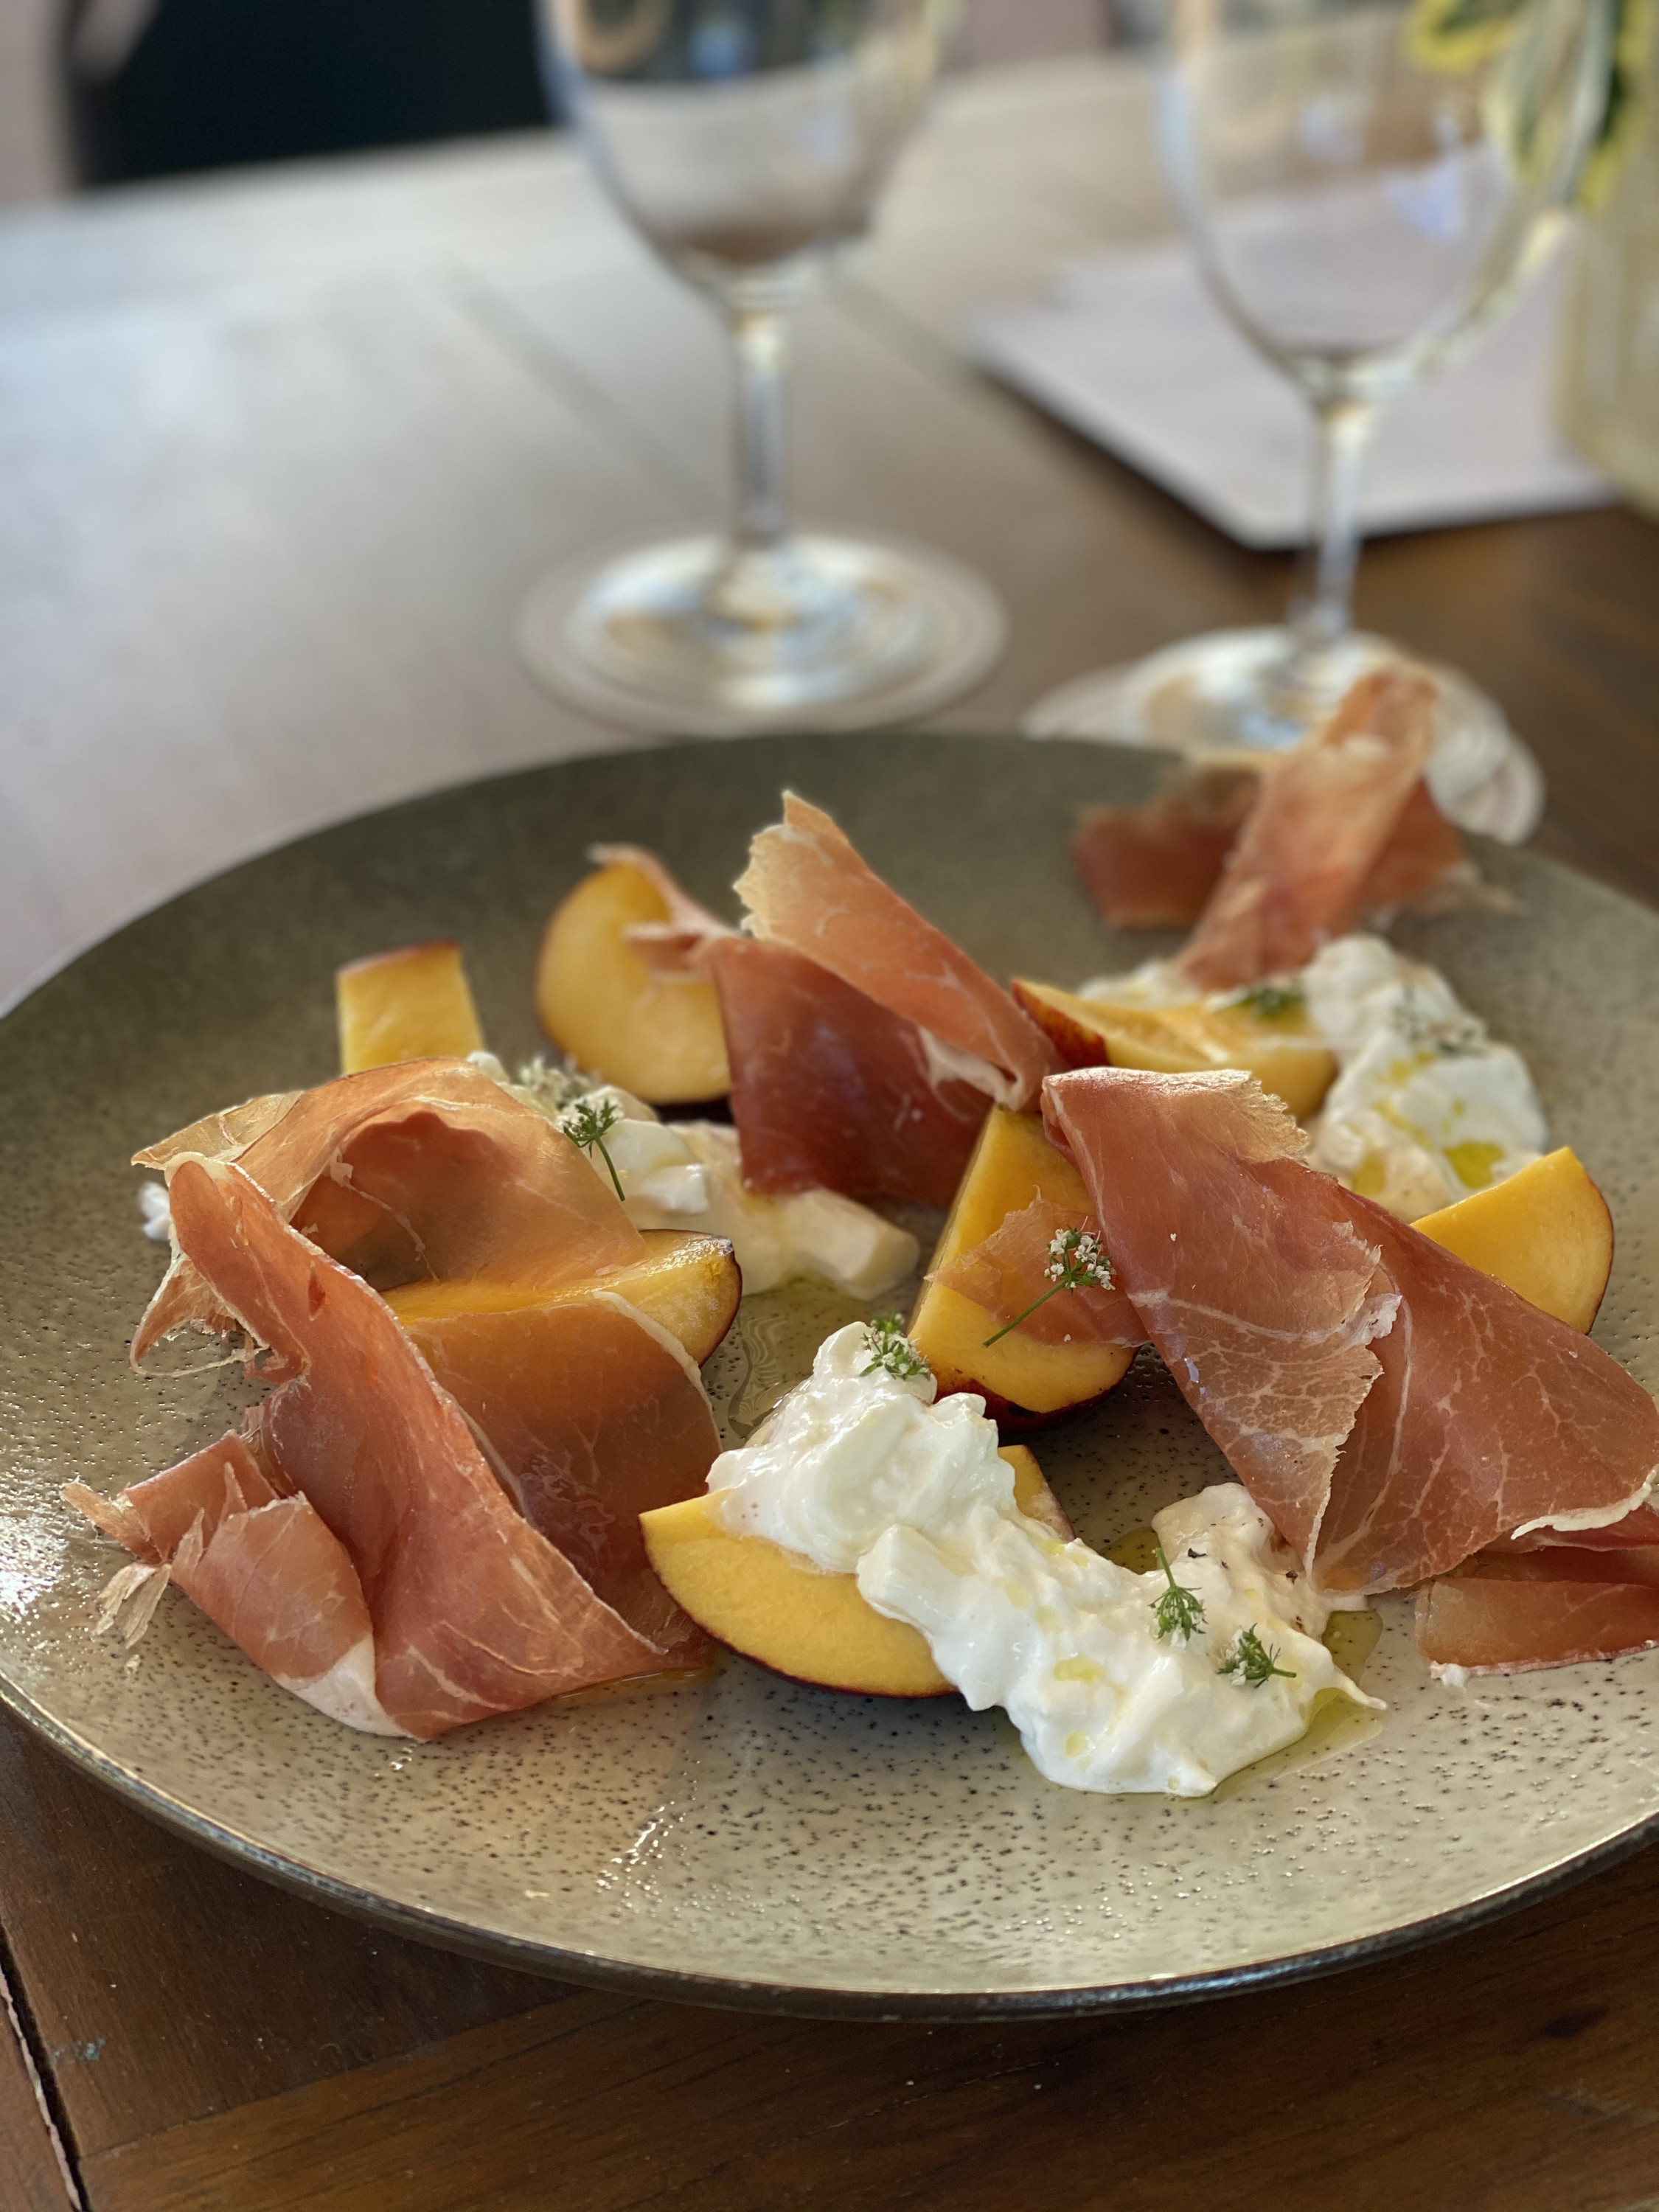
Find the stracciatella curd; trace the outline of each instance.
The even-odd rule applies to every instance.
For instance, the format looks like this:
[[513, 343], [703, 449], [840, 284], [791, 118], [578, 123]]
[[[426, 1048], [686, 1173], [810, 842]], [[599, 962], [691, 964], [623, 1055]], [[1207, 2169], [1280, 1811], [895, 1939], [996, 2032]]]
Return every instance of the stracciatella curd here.
[[[1339, 1073], [1310, 1127], [1309, 1163], [1410, 1222], [1505, 1179], [1540, 1157], [1548, 1144], [1547, 1125], [1529, 1072], [1517, 1051], [1492, 1039], [1436, 968], [1406, 958], [1375, 933], [1354, 933], [1331, 941], [1303, 970], [1267, 981], [1302, 997], [1310, 1032], [1338, 1059]], [[1218, 1007], [1237, 1004], [1241, 994], [1197, 992], [1173, 962], [1154, 960], [1126, 975], [1097, 978], [1082, 986], [1079, 995], [1104, 1003], [1158, 1009], [1194, 1005]]]
[[648, 1105], [623, 1089], [556, 1069], [531, 1068], [515, 1083], [493, 1054], [474, 1054], [473, 1060], [517, 1097], [556, 1121], [576, 1102], [615, 1111], [602, 1139], [586, 1154], [595, 1173], [608, 1184], [614, 1169], [628, 1215], [640, 1229], [667, 1229], [722, 1238], [732, 1243], [746, 1295], [763, 1291], [799, 1277], [815, 1277], [864, 1300], [880, 1297], [913, 1272], [919, 1255], [915, 1238], [870, 1208], [823, 1188], [774, 1197], [751, 1193], [744, 1186], [737, 1132], [704, 1121], [663, 1122]]
[[[1332, 1694], [1370, 1705], [1319, 1640], [1329, 1612], [1242, 1486], [1221, 1483], [1153, 1517], [1170, 1569], [1139, 1574], [1053, 1532], [1019, 1510], [995, 1429], [977, 1397], [958, 1394], [937, 1403], [932, 1375], [894, 1373], [875, 1363], [878, 1340], [856, 1323], [825, 1340], [807, 1380], [786, 1399], [747, 1447], [720, 1455], [708, 1476], [721, 1523], [734, 1534], [768, 1538], [827, 1571], [855, 1573], [861, 1594], [879, 1612], [912, 1625], [926, 1638], [936, 1663], [975, 1710], [1003, 1706], [1039, 1771], [1058, 1784], [1096, 1791], [1203, 1796], [1227, 1775], [1300, 1737], [1318, 1700]], [[1172, 1585], [1187, 1595], [1180, 1607], [1167, 1603]]]

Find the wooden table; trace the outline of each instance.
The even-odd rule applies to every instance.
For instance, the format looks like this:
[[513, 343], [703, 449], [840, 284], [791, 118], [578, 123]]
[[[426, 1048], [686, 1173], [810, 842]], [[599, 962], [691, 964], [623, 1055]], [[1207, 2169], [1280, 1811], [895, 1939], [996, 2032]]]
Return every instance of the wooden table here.
[[[1658, 1860], [1650, 1852], [1478, 1934], [1323, 1982], [1132, 2019], [996, 2027], [855, 2027], [696, 2013], [485, 1969], [329, 1915], [203, 1856], [132, 1815], [8, 1724], [0, 1727], [0, 1957], [15, 2010], [0, 2026], [0, 2209], [111, 2212], [471, 2212], [471, 2208], [990, 2208], [1032, 2199], [1147, 2211], [1341, 2203], [1347, 2212], [1634, 2212], [1659, 2202]], [[633, 740], [586, 721], [535, 688], [510, 649], [514, 610], [539, 570], [595, 538], [707, 514], [724, 475], [723, 367], [714, 329], [608, 216], [565, 149], [531, 141], [146, 193], [0, 224], [0, 993], [8, 993], [185, 882], [328, 819], [461, 777]], [[1202, 626], [1270, 617], [1286, 591], [1285, 563], [1247, 553], [965, 367], [952, 337], [970, 300], [1030, 288], [1057, 258], [1162, 226], [1139, 76], [1109, 64], [981, 79], [954, 87], [868, 246], [802, 325], [796, 450], [802, 507], [937, 541], [993, 579], [1014, 617], [1008, 658], [950, 723], [1001, 727], [1053, 683]], [[1649, 898], [1659, 890], [1659, 531], [1616, 511], [1386, 542], [1366, 556], [1361, 617], [1486, 684], [1539, 752], [1552, 783], [1544, 847]]]

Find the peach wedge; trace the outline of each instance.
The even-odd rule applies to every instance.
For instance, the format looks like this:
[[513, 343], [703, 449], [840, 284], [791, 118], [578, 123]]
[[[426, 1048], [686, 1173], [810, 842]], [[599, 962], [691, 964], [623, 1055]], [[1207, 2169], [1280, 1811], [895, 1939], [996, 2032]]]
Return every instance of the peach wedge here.
[[[987, 1346], [1000, 1325], [996, 1317], [963, 1295], [931, 1280], [924, 1285], [908, 1333], [933, 1369], [941, 1393], [967, 1389], [980, 1395], [1005, 1432], [1039, 1428], [1105, 1393], [1121, 1380], [1134, 1356], [1127, 1347], [1096, 1343], [1048, 1344], [1015, 1334]], [[991, 1109], [933, 1260], [937, 1271], [994, 1231], [1007, 1216], [1043, 1197], [1069, 1210], [1088, 1212], [1091, 1206], [1078, 1170], [1047, 1139], [1040, 1115]]]
[[346, 1075], [423, 1057], [462, 1056], [483, 1048], [484, 1040], [458, 945], [451, 939], [409, 945], [349, 963], [336, 971], [336, 998], [341, 1072]]
[[1504, 1180], [1414, 1223], [1417, 1230], [1482, 1272], [1498, 1279], [1536, 1307], [1583, 1333], [1595, 1321], [1611, 1271], [1615, 1240], [1611, 1216], [1602, 1194], [1571, 1149], [1564, 1146]]
[[729, 1243], [715, 1238], [666, 1231], [642, 1231], [646, 1254], [636, 1264], [606, 1275], [598, 1282], [568, 1284], [550, 1291], [506, 1284], [460, 1280], [414, 1282], [383, 1293], [404, 1328], [414, 1330], [467, 1316], [515, 1310], [528, 1305], [570, 1302], [601, 1291], [620, 1297], [678, 1340], [694, 1363], [703, 1364], [723, 1340], [737, 1314], [742, 1279]]
[[[686, 1613], [718, 1641], [782, 1674], [815, 1685], [874, 1695], [921, 1697], [947, 1694], [953, 1687], [935, 1666], [926, 1641], [915, 1628], [877, 1613], [861, 1596], [854, 1576], [824, 1572], [763, 1538], [735, 1534], [722, 1527], [711, 1495], [707, 1493], [641, 1516], [648, 1558], [658, 1576]], [[1029, 1450], [1012, 1445], [1001, 1453], [1014, 1469], [1016, 1500], [1028, 1515], [1042, 1521], [1065, 1540], [1074, 1533]]]
[[1042, 1028], [1071, 1066], [1111, 1065], [1170, 1073], [1189, 1073], [1235, 1066], [1255, 1074], [1264, 1089], [1281, 1098], [1299, 1119], [1316, 1112], [1336, 1073], [1335, 1057], [1308, 1031], [1305, 1014], [1298, 1008], [1265, 1016], [1242, 1006], [1210, 1008], [1198, 1006], [1151, 1009], [1099, 1003], [1047, 985], [1017, 980], [1011, 988], [1018, 1001]]
[[732, 1087], [724, 1032], [714, 988], [701, 977], [656, 974], [627, 938], [631, 927], [670, 920], [669, 902], [645, 871], [625, 860], [613, 860], [583, 879], [556, 908], [547, 927], [538, 958], [534, 993], [538, 1019], [551, 1041], [580, 1065], [651, 1103], [689, 1103], [724, 1097]]

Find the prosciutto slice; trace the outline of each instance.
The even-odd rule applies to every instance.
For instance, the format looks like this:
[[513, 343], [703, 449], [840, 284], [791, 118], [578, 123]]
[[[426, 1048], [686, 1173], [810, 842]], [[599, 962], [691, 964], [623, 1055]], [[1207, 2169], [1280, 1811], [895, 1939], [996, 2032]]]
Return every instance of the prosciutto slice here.
[[1322, 732], [1294, 750], [1269, 777], [1177, 966], [1199, 989], [1227, 989], [1304, 968], [1324, 943], [1352, 929], [1363, 909], [1367, 885], [1425, 767], [1434, 735], [1435, 692], [1430, 679], [1402, 670], [1382, 670], [1357, 682]]
[[1651, 1505], [1643, 1505], [1615, 1522], [1578, 1529], [1540, 1529], [1506, 1540], [1498, 1549], [1500, 1556], [1513, 1557], [1515, 1553], [1555, 1548], [1626, 1551], [1659, 1544], [1659, 1515]]
[[1171, 1077], [1101, 1067], [1053, 1079], [1044, 1091], [1050, 1133], [1071, 1151], [1088, 1188], [1117, 1277], [1187, 1399], [1268, 1516], [1327, 1589], [1370, 1594], [1445, 1573], [1497, 1539], [1538, 1524], [1614, 1522], [1640, 1505], [1659, 1467], [1659, 1408], [1631, 1377], [1593, 1343], [1301, 1161], [1306, 1139], [1286, 1111], [1242, 1073]]
[[1597, 1546], [1521, 1552], [1505, 1561], [1486, 1554], [1459, 1573], [1429, 1583], [1418, 1595], [1415, 1623], [1417, 1647], [1437, 1674], [1453, 1668], [1472, 1674], [1510, 1673], [1617, 1656], [1659, 1645], [1659, 1549], [1648, 1546], [1623, 1549]]
[[1439, 810], [1425, 779], [1416, 781], [1363, 887], [1358, 902], [1359, 916], [1374, 925], [1382, 924], [1405, 908], [1430, 914], [1492, 903], [1498, 895], [1484, 888], [1459, 830]]
[[[573, 1563], [519, 1512], [468, 1414], [441, 1386], [382, 1297], [289, 1225], [273, 1200], [236, 1164], [199, 1158], [174, 1160], [170, 1182], [174, 1233], [219, 1305], [253, 1341], [270, 1347], [284, 1381], [258, 1407], [258, 1462], [313, 1510], [353, 1567], [371, 1621], [378, 1705], [398, 1727], [419, 1738], [574, 1689], [660, 1670], [678, 1651], [641, 1633], [595, 1592]], [[280, 1619], [260, 1601], [233, 1632], [250, 1650], [261, 1618]], [[267, 1510], [227, 1518], [211, 1541]]]
[[1183, 1078], [1102, 1067], [1054, 1079], [1044, 1089], [1048, 1133], [1072, 1153], [1091, 1196], [1116, 1279], [1188, 1401], [1275, 1527], [1306, 1563], [1313, 1558], [1340, 1449], [1382, 1368], [1372, 1342], [1391, 1328], [1400, 1299], [1379, 1266], [1380, 1257], [1297, 1158], [1305, 1141], [1291, 1115], [1242, 1073]]
[[749, 908], [746, 927], [755, 939], [800, 954], [933, 1040], [935, 1060], [1004, 1106], [1022, 1111], [1034, 1106], [1041, 1081], [1062, 1064], [1041, 1030], [989, 976], [872, 872], [828, 814], [793, 794], [785, 794], [783, 823], [762, 830], [751, 842], [749, 866], [735, 887]]
[[721, 1446], [701, 1379], [676, 1341], [618, 1296], [594, 1299], [404, 1322], [406, 1331], [434, 1376], [488, 1443], [491, 1462], [521, 1513], [572, 1563], [593, 1590], [637, 1631], [671, 1654], [701, 1650], [701, 1640], [648, 1565], [639, 1516], [699, 1492]]
[[732, 936], [710, 946], [707, 963], [717, 989], [732, 1071], [732, 1109], [739, 1136], [744, 1183], [763, 1194], [787, 1194], [822, 1186], [860, 1200], [883, 1196], [941, 1206], [951, 1202], [990, 1103], [982, 1090], [938, 1070], [924, 1031], [805, 956], [780, 945]]
[[[569, 1139], [468, 1061], [432, 1060], [365, 1071], [297, 1093], [256, 1100], [199, 1123], [137, 1155], [135, 1164], [161, 1170], [170, 1184], [180, 1162], [200, 1157], [236, 1164], [309, 1240], [381, 1290], [416, 1279], [469, 1278], [547, 1289], [630, 1264], [643, 1252], [640, 1233]], [[226, 1317], [187, 1251], [175, 1249], [173, 1263], [141, 1322], [131, 1351], [136, 1365], [166, 1334], [190, 1323], [225, 1334]]]
[[1615, 1522], [1640, 1504], [1659, 1465], [1659, 1415], [1650, 1395], [1595, 1342], [1417, 1233], [1370, 1200], [1342, 1194], [1355, 1227], [1376, 1239], [1388, 1274], [1402, 1293], [1401, 1310], [1388, 1344], [1378, 1347], [1384, 1373], [1360, 1411], [1338, 1468], [1321, 1534], [1320, 1573], [1330, 1588], [1348, 1590], [1393, 1588], [1446, 1570], [1515, 1531], [1578, 1517]]
[[1255, 768], [1205, 768], [1198, 769], [1146, 806], [1129, 808], [1094, 807], [1084, 817], [1069, 843], [1073, 863], [1103, 920], [1114, 927], [1127, 928], [1189, 927], [1203, 911], [1261, 787], [1262, 778]]
[[1032, 1313], [1026, 1310], [1054, 1287], [1048, 1273], [1054, 1237], [1067, 1230], [1095, 1230], [1097, 1226], [1088, 1214], [1041, 1197], [1006, 1217], [996, 1231], [929, 1278], [974, 1302], [1000, 1324], [1018, 1323], [1011, 1333], [1040, 1343], [1056, 1344], [1088, 1340], [1138, 1346], [1146, 1334], [1136, 1310], [1121, 1289], [1089, 1287], [1056, 1291]]
[[[1203, 769], [1145, 808], [1094, 808], [1083, 819], [1069, 844], [1074, 864], [1104, 921], [1120, 928], [1188, 928], [1198, 921], [1218, 882], [1251, 806], [1258, 801], [1263, 779], [1255, 769]], [[1439, 810], [1425, 780], [1419, 779], [1364, 884], [1357, 904], [1361, 921], [1380, 926], [1402, 910], [1433, 913], [1495, 905], [1501, 896], [1483, 884], [1459, 832]]]
[[281, 1494], [242, 1434], [234, 1431], [161, 1472], [106, 1499], [79, 1481], [64, 1486], [64, 1495], [93, 1524], [146, 1563], [169, 1562], [192, 1525], [200, 1520], [204, 1540], [211, 1538], [223, 1520], [271, 1503]]
[[259, 1667], [282, 1686], [332, 1717], [370, 1734], [403, 1735], [375, 1695], [373, 1629], [361, 1583], [346, 1550], [304, 1496], [281, 1494], [241, 1434], [234, 1433], [108, 1500], [78, 1483], [65, 1486], [64, 1496], [86, 1518], [134, 1553], [143, 1565], [124, 1571], [112, 1587], [118, 1599], [142, 1591], [130, 1636], [147, 1620], [167, 1582], [174, 1583]]

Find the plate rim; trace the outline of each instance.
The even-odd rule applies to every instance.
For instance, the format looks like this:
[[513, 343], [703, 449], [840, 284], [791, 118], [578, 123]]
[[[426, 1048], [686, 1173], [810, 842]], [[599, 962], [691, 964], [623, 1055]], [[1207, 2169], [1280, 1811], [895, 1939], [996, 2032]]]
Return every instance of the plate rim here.
[[1352, 1940], [1242, 1966], [1139, 1981], [983, 1992], [842, 1989], [828, 1984], [779, 1984], [628, 1963], [479, 1929], [432, 1909], [399, 1903], [313, 1868], [211, 1820], [128, 1770], [44, 1711], [0, 1675], [0, 1705], [82, 1773], [144, 1816], [222, 1862], [318, 1905], [439, 1949], [542, 1978], [688, 2006], [771, 2016], [871, 2023], [958, 2024], [992, 2020], [1099, 2017], [1149, 2012], [1324, 1978], [1406, 1954], [1474, 1930], [1571, 1888], [1641, 1851], [1659, 1835], [1659, 1812], [1556, 1865], [1464, 1905]]

